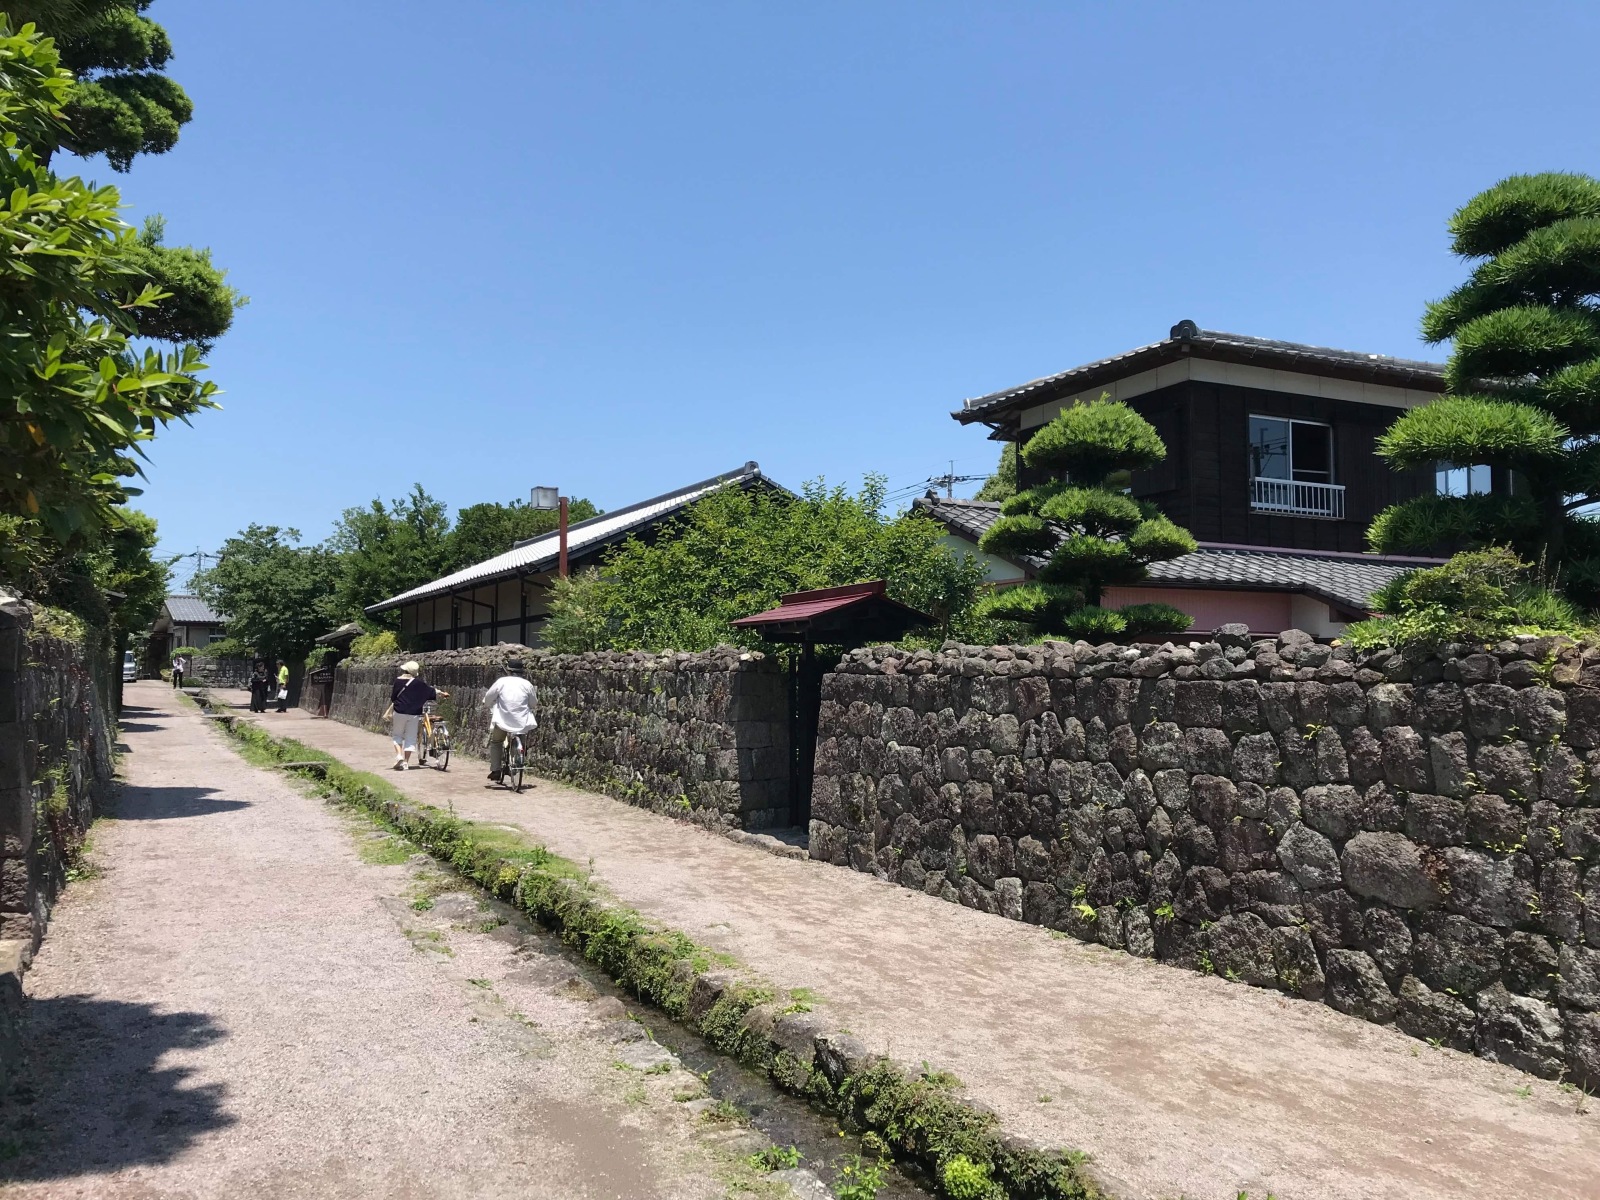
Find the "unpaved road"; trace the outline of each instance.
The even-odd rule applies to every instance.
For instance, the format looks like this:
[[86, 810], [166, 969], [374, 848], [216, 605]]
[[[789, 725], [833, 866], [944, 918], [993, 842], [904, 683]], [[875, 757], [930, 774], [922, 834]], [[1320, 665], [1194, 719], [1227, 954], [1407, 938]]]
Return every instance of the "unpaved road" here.
[[680, 1068], [651, 1075], [619, 1068], [618, 1004], [576, 983], [569, 969], [491, 932], [474, 896], [417, 899], [446, 885], [429, 865], [364, 861], [407, 852], [361, 824], [241, 760], [201, 718], [158, 684], [130, 685], [124, 728], [128, 782], [113, 818], [96, 827], [93, 854], [104, 874], [69, 888], [26, 982], [32, 1072], [0, 1116], [0, 1193], [6, 1196], [179, 1197], [723, 1197], [752, 1135], [707, 1121], [681, 1099], [700, 1082]]
[[[1045, 930], [978, 913], [832, 866], [782, 859], [604, 797], [543, 781], [520, 797], [485, 785], [483, 763], [461, 756], [445, 774], [426, 769], [384, 776], [409, 794], [472, 818], [517, 826], [569, 859], [592, 863], [597, 878], [624, 901], [743, 963], [780, 986], [815, 988], [828, 1016], [876, 1049], [953, 1071], [1012, 1128], [1048, 1144], [1085, 1149], [1123, 1200], [1234, 1200], [1239, 1193], [1282, 1200], [1596, 1200], [1600, 1192], [1600, 1097], [1580, 1115], [1576, 1095], [1505, 1067], [1426, 1044], [1311, 1003], [1051, 936]], [[386, 737], [297, 712], [256, 718], [267, 728], [326, 750], [355, 766], [382, 771], [393, 758]]]

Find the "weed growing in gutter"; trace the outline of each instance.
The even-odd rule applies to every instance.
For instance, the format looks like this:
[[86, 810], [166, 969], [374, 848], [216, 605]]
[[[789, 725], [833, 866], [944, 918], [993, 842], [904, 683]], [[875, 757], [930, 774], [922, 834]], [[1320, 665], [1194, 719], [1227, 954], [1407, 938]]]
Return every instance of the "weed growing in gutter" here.
[[560, 937], [624, 988], [697, 1032], [710, 1046], [764, 1072], [787, 1091], [876, 1136], [889, 1153], [915, 1168], [947, 1198], [979, 1196], [984, 1200], [1108, 1200], [1088, 1175], [1082, 1153], [1049, 1151], [1003, 1133], [994, 1114], [968, 1104], [953, 1094], [960, 1082], [945, 1072], [912, 1073], [867, 1051], [848, 1035], [823, 1033], [796, 992], [781, 1000], [765, 985], [731, 978], [714, 967], [732, 965], [727, 956], [703, 948], [680, 931], [655, 927], [636, 912], [601, 894], [583, 867], [497, 827], [480, 826], [405, 796], [380, 776], [351, 769], [332, 756], [242, 720], [219, 721], [249, 763], [270, 768], [293, 762], [321, 764], [320, 774], [303, 776], [313, 792], [363, 811]]

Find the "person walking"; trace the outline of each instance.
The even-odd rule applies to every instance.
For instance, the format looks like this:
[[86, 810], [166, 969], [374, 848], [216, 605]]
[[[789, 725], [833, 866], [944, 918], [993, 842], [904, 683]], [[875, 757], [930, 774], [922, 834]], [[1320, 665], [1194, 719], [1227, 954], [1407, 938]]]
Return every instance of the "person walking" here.
[[277, 673], [277, 698], [278, 706], [276, 711], [281, 714], [287, 712], [288, 689], [290, 673], [288, 663], [280, 660]]
[[174, 689], [181, 689], [183, 685], [183, 680], [187, 671], [188, 663], [187, 656], [179, 655], [172, 660], [172, 681]]
[[536, 689], [523, 675], [524, 661], [514, 657], [506, 660], [505, 667], [507, 673], [495, 681], [485, 693], [482, 705], [491, 710], [489, 740], [489, 781], [499, 783], [503, 775], [506, 752], [511, 738], [530, 732], [537, 724], [534, 708], [536, 701]]
[[250, 683], [250, 711], [262, 713], [266, 711], [267, 696], [270, 683], [268, 676], [267, 665], [264, 660], [256, 659], [253, 665]]
[[448, 693], [434, 688], [420, 678], [420, 666], [414, 659], [403, 664], [391, 687], [391, 701], [387, 714], [391, 720], [391, 733], [396, 755], [393, 766], [395, 770], [411, 770], [411, 757], [416, 749], [418, 728], [424, 705]]

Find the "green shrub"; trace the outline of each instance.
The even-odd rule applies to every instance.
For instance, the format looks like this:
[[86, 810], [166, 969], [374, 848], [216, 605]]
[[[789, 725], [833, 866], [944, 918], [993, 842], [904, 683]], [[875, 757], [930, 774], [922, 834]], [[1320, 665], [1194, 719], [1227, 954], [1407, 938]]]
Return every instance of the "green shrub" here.
[[1373, 595], [1383, 615], [1351, 625], [1346, 635], [1351, 644], [1363, 650], [1380, 646], [1430, 647], [1452, 642], [1490, 643], [1516, 634], [1583, 634], [1589, 626], [1589, 616], [1569, 601], [1549, 590], [1533, 577], [1532, 567], [1506, 548], [1458, 553], [1442, 566], [1407, 573]]
[[1070, 638], [1098, 644], [1118, 637], [1127, 631], [1127, 622], [1119, 612], [1094, 606], [1086, 606], [1067, 614], [1060, 622], [1061, 631]]
[[354, 639], [351, 645], [351, 657], [363, 661], [398, 657], [401, 649], [396, 634], [388, 629], [374, 633], [364, 634]]
[[1133, 634], [1145, 634], [1186, 631], [1192, 624], [1194, 618], [1173, 606], [1161, 603], [1142, 603], [1124, 606], [1118, 611], [1125, 621], [1127, 632]]
[[992, 1179], [988, 1165], [976, 1163], [965, 1155], [957, 1154], [944, 1164], [940, 1176], [943, 1189], [952, 1200], [1005, 1200], [1005, 1193]]

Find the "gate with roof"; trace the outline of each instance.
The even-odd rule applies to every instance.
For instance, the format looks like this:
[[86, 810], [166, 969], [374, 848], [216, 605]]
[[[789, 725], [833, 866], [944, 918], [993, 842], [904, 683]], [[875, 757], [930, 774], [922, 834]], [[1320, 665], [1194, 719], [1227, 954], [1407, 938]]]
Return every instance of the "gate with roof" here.
[[790, 753], [790, 825], [805, 829], [809, 823], [823, 679], [833, 667], [833, 655], [817, 655], [818, 646], [841, 651], [875, 642], [893, 642], [915, 629], [932, 625], [933, 618], [887, 596], [887, 581], [879, 580], [783, 595], [777, 607], [732, 621], [735, 627], [752, 631], [768, 641], [788, 646]]

